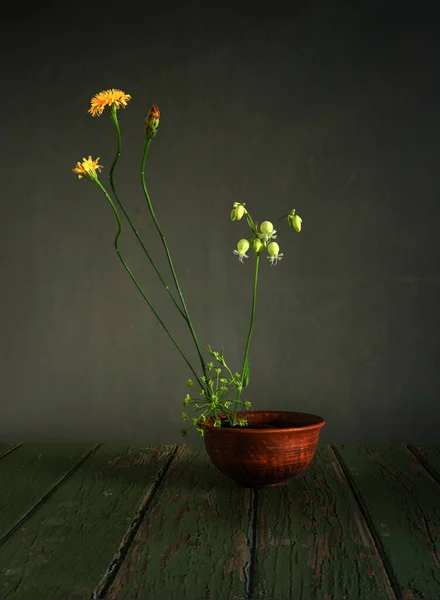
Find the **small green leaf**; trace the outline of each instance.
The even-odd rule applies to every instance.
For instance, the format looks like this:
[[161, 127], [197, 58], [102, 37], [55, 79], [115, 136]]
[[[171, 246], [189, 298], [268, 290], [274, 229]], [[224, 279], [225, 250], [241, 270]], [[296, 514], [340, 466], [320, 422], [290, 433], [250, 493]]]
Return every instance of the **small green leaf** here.
[[246, 217], [248, 225], [252, 232], [255, 234], [257, 233], [256, 227], [253, 225], [251, 220], [248, 216]]

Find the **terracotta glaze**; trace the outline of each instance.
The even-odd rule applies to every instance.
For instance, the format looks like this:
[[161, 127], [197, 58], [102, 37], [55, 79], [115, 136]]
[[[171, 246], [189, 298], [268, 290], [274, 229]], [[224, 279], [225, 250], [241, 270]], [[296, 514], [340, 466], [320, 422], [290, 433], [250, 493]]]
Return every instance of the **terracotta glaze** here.
[[[245, 411], [237, 413], [237, 417], [247, 417], [248, 427], [213, 426], [213, 416], [205, 424], [204, 444], [208, 455], [213, 464], [225, 475], [234, 480], [242, 487], [263, 488], [285, 486], [289, 478], [298, 474], [309, 465], [316, 451], [320, 429], [325, 423], [324, 418], [311, 414], [286, 411]], [[219, 415], [224, 423], [226, 415]]]

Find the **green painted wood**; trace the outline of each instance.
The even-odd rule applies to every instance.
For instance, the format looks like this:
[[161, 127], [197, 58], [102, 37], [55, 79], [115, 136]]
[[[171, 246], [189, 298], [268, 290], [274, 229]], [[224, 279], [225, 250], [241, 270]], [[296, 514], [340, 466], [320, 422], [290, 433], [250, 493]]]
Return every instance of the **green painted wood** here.
[[252, 598], [310, 600], [386, 600], [395, 598], [387, 576], [364, 519], [357, 506], [351, 490], [336, 458], [329, 446], [323, 446], [318, 449], [312, 462], [307, 469], [289, 481], [286, 488], [258, 490], [255, 563], [253, 591]]
[[334, 447], [337, 454], [343, 461], [345, 473], [349, 475], [360, 502], [369, 515], [370, 525], [374, 533], [377, 544], [384, 556], [384, 561], [388, 568], [393, 585], [398, 597], [406, 600], [415, 599], [434, 600], [440, 598], [440, 486], [429, 474], [412, 452], [403, 446], [370, 446], [339, 445]]
[[431, 475], [440, 483], [440, 445], [412, 446], [407, 446], [419, 459]]
[[[88, 600], [112, 561], [121, 541], [136, 515], [139, 505], [151, 491], [161, 470], [169, 459], [172, 449], [168, 447], [103, 446], [88, 458], [86, 462], [37, 510], [33, 516], [0, 547], [0, 597], [9, 599]], [[56, 467], [56, 450], [54, 446], [53, 462]], [[32, 473], [38, 470], [35, 464]], [[50, 463], [45, 467], [50, 471]]]
[[6, 456], [13, 451], [18, 448], [22, 444], [0, 444], [0, 459]]
[[248, 566], [247, 532], [249, 523], [250, 491], [239, 487], [231, 480], [219, 473], [209, 460], [203, 448], [193, 448], [183, 445], [179, 450], [149, 511], [137, 532], [130, 550], [115, 580], [104, 597], [108, 600], [131, 600], [135, 598], [153, 600], [187, 600], [221, 599], [236, 600], [244, 598]]
[[48, 445], [23, 445], [6, 454], [0, 461], [0, 541], [11, 528], [46, 494], [57, 481], [70, 471], [86, 452], [90, 450], [90, 446], [75, 444], [77, 445], [54, 446]]

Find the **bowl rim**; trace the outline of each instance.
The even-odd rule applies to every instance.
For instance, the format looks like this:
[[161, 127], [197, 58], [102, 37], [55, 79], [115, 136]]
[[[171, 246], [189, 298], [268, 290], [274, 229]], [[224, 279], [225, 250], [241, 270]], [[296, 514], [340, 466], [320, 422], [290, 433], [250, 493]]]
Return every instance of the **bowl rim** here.
[[[263, 429], [250, 427], [244, 428], [221, 428], [215, 427], [208, 421], [203, 422], [203, 427], [209, 431], [220, 431], [231, 434], [237, 434], [241, 435], [248, 434], [262, 434], [269, 435], [284, 434], [290, 432], [320, 430], [326, 423], [324, 418], [314, 414], [295, 411], [271, 410], [255, 410], [253, 411], [241, 411], [237, 412], [237, 416], [244, 416], [254, 414], [271, 414], [282, 416], [284, 415], [293, 420], [294, 417], [299, 415], [313, 418], [317, 422], [304, 425], [271, 429], [267, 428]], [[217, 415], [221, 418], [226, 418], [226, 413], [221, 413]], [[210, 415], [207, 420], [213, 420], [214, 416]]]

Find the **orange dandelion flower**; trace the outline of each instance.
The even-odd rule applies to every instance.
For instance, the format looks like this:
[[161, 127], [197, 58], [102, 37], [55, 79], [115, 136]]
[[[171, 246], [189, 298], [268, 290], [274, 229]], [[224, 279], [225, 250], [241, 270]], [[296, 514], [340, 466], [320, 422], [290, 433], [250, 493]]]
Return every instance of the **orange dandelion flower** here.
[[110, 89], [99, 92], [91, 100], [91, 106], [88, 112], [93, 116], [100, 116], [104, 110], [109, 110], [114, 106], [118, 109], [126, 107], [129, 100], [131, 100], [131, 96], [118, 89]]
[[84, 177], [89, 179], [93, 181], [97, 181], [98, 177], [97, 170], [101, 169], [104, 167], [98, 164], [99, 158], [98, 156], [94, 161], [90, 155], [87, 160], [84, 157], [82, 162], [77, 162], [77, 166], [72, 171], [78, 174], [78, 178], [80, 179]]

